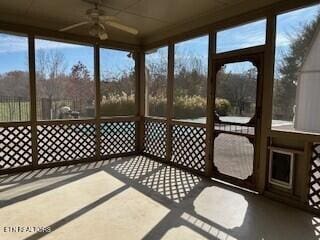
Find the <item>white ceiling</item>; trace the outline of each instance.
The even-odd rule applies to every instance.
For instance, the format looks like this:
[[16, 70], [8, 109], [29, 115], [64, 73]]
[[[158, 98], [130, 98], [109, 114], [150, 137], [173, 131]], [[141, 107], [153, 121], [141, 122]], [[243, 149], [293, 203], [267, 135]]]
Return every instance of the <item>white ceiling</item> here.
[[[117, 16], [123, 23], [134, 27], [139, 30], [139, 35], [135, 36], [110, 28], [108, 30], [111, 39], [129, 43], [150, 42], [204, 25], [225, 18], [255, 9], [281, 0], [101, 0], [101, 6], [108, 15]], [[85, 15], [86, 10], [94, 6], [88, 2], [93, 2], [98, 0], [0, 0], [0, 21], [7, 22], [30, 25], [55, 30], [81, 21], [86, 20]], [[79, 34], [87, 34], [88, 28], [84, 26], [73, 30], [69, 32]]]

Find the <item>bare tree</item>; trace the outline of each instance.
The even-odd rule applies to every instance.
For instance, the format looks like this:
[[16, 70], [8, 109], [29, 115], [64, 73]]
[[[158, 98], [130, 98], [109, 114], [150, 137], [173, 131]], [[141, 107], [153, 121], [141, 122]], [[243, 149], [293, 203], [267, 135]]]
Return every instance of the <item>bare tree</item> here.
[[55, 50], [45, 50], [41, 49], [37, 51], [36, 58], [37, 81], [38, 93], [38, 97], [44, 97], [52, 99], [57, 99], [66, 97], [66, 77], [67, 79], [66, 70], [66, 63], [65, 58], [62, 52]]
[[232, 104], [233, 114], [238, 114], [241, 116], [245, 115], [245, 110], [247, 115], [250, 110], [250, 105], [255, 104], [256, 99], [257, 73], [257, 68], [253, 67], [247, 70], [245, 68], [237, 72], [233, 71], [226, 72], [226, 68], [222, 68], [218, 73], [217, 82], [217, 87], [216, 94], [217, 92], [217, 97], [223, 99], [227, 99]]

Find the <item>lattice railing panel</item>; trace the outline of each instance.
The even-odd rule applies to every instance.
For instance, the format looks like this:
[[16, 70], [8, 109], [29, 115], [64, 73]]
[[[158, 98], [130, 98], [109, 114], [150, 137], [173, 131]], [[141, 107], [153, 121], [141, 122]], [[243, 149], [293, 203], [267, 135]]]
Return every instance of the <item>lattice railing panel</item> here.
[[308, 201], [310, 206], [317, 209], [320, 209], [320, 143], [318, 143], [313, 145], [312, 153], [311, 166], [310, 178], [309, 191]]
[[101, 124], [101, 155], [105, 156], [110, 155], [125, 153], [133, 153], [136, 149], [136, 127], [135, 122], [124, 121], [122, 122], [109, 122]]
[[174, 125], [172, 131], [173, 136], [172, 143], [172, 161], [176, 163], [197, 171], [205, 171], [205, 160], [206, 138], [206, 129], [202, 127], [195, 127], [178, 125]]
[[17, 127], [0, 127], [0, 169], [6, 169], [30, 165], [32, 164], [32, 153], [31, 130], [31, 126], [19, 126]]
[[144, 153], [146, 153], [153, 156], [161, 158], [165, 158], [166, 156], [166, 132], [167, 132], [166, 128], [167, 126], [165, 122], [155, 121], [146, 120], [145, 122], [144, 139]]
[[67, 124], [45, 125], [37, 126], [38, 156], [39, 164], [43, 164], [57, 162], [74, 160], [85, 159], [91, 158], [95, 156], [96, 148], [96, 139], [95, 125], [87, 123], [77, 123], [73, 124]]

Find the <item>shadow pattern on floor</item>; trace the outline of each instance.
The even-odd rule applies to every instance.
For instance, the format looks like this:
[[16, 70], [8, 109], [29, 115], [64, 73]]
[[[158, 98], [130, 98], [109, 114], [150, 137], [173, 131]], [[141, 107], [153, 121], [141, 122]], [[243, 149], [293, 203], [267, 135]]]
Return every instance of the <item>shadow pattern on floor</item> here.
[[[40, 170], [0, 177], [0, 208], [6, 207], [78, 180], [95, 173], [103, 171], [123, 182], [125, 185], [106, 195], [54, 223], [50, 226], [53, 231], [76, 219], [131, 187], [148, 197], [164, 206], [170, 210], [167, 215], [163, 218], [150, 231], [145, 234], [144, 239], [159, 239], [165, 237], [170, 230], [183, 226], [193, 231], [207, 239], [237, 239], [241, 240], [260, 239], [268, 240], [283, 239], [308, 239], [312, 240], [319, 239], [320, 229], [320, 220], [316, 216], [270, 200], [263, 197], [212, 181], [160, 162], [154, 161], [142, 156], [119, 158], [106, 161]], [[200, 195], [212, 190], [217, 189], [239, 195], [247, 205], [244, 218], [240, 226], [229, 227], [214, 221], [210, 215], [210, 205], [214, 204], [211, 209], [219, 209], [217, 202], [208, 202], [208, 214], [197, 210], [195, 204]], [[40, 239], [49, 233], [36, 233], [24, 239], [29, 240]], [[39, 183], [33, 190], [29, 185], [35, 182]], [[41, 184], [43, 179], [54, 181]], [[22, 188], [16, 195], [12, 194], [18, 188]], [[231, 212], [229, 218], [233, 217]]]

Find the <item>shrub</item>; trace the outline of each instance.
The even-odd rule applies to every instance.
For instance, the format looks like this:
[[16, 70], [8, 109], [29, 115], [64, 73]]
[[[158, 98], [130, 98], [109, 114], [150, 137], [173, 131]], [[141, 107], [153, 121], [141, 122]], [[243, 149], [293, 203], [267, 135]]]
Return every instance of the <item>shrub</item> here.
[[134, 115], [135, 113], [135, 99], [134, 95], [129, 95], [123, 94], [121, 95], [113, 95], [108, 97], [108, 98], [104, 97], [102, 98], [101, 105], [101, 116], [117, 116], [130, 115]]
[[[204, 117], [206, 113], [206, 99], [200, 96], [179, 96], [175, 98], [174, 105], [174, 117], [180, 119]], [[159, 116], [164, 117], [166, 116], [167, 102], [165, 98], [163, 97], [156, 96], [154, 97], [149, 97], [148, 101], [149, 107], [149, 115], [154, 116]]]
[[217, 114], [221, 115], [219, 116], [224, 116], [228, 115], [228, 114], [231, 110], [231, 106], [230, 102], [226, 99], [221, 98], [217, 98], [215, 102], [215, 106]]
[[180, 119], [190, 119], [204, 117], [206, 116], [206, 102], [207, 102], [206, 98], [199, 96], [179, 96], [175, 98], [174, 105], [174, 117]]
[[156, 96], [154, 97], [149, 97], [148, 101], [149, 113], [147, 113], [151, 116], [165, 117], [167, 113], [166, 114], [167, 99], [161, 96]]
[[[206, 110], [207, 98], [200, 96], [177, 96], [174, 100], [174, 118], [181, 119], [191, 119], [198, 118], [206, 116]], [[101, 104], [101, 116], [112, 116], [131, 115], [135, 115], [135, 99], [134, 95], [128, 96], [124, 94], [122, 95], [114, 95], [107, 98], [103, 97]], [[159, 96], [154, 97], [149, 97], [148, 101], [149, 107], [149, 115], [154, 116], [166, 117], [167, 101], [165, 97]], [[224, 116], [228, 114], [231, 109], [231, 105], [229, 101], [225, 99], [221, 99], [217, 98], [216, 101], [216, 111], [219, 115]]]

